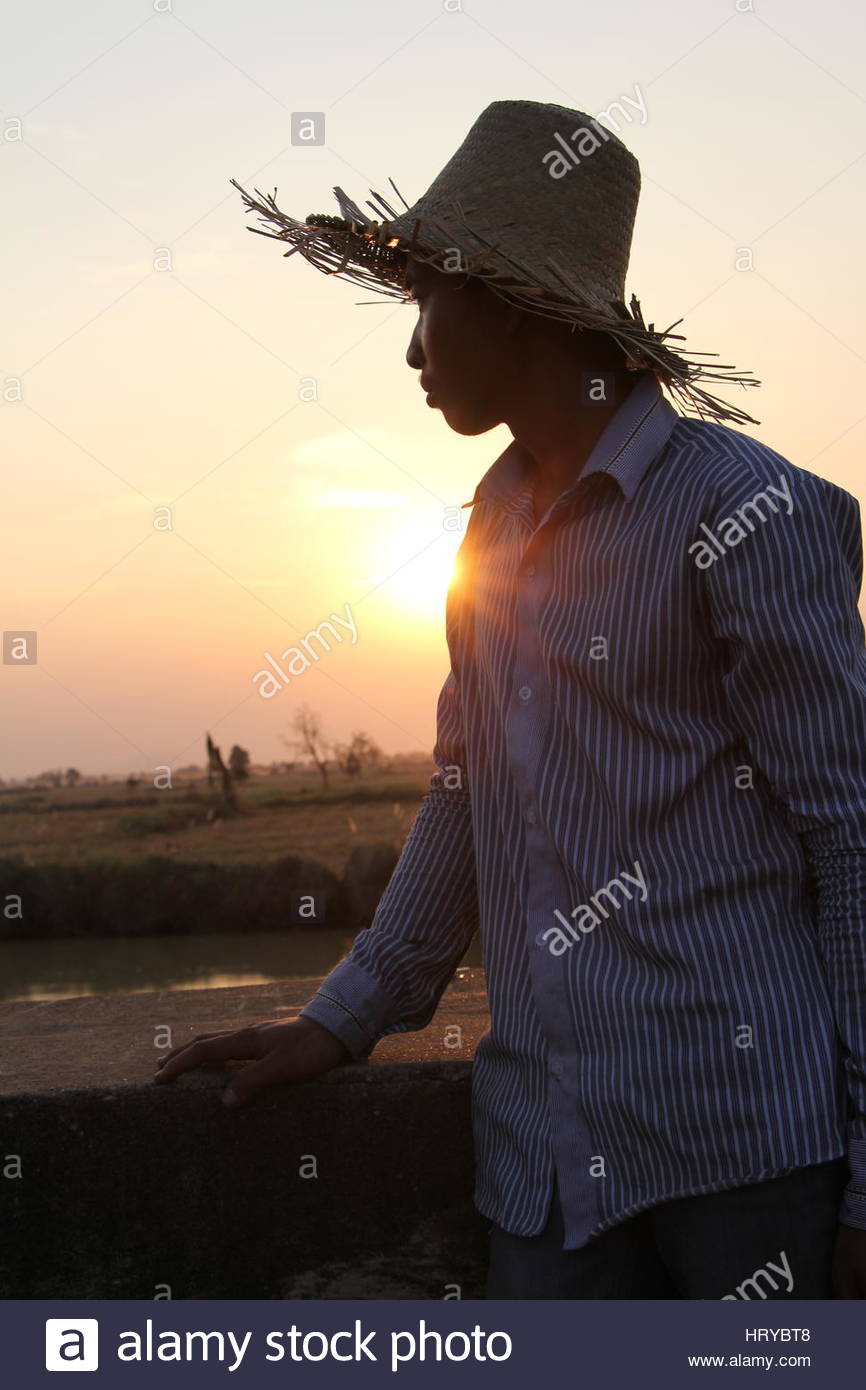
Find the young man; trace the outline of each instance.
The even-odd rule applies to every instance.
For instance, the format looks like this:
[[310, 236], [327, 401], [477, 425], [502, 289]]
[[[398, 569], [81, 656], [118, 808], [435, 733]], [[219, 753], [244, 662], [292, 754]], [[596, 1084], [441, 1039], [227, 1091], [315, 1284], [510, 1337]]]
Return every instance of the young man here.
[[[452, 430], [473, 436], [506, 422], [514, 439], [479, 482], [446, 613], [451, 670], [440, 695], [435, 759], [439, 767], [374, 920], [296, 1020], [197, 1041], [167, 1057], [160, 1079], [219, 1058], [259, 1058], [230, 1087], [231, 1099], [368, 1054], [383, 1034], [425, 1027], [476, 929], [480, 929], [492, 1019], [472, 1072], [478, 1209], [491, 1220], [489, 1298], [866, 1298], [866, 654], [857, 606], [863, 550], [856, 499], [721, 422], [749, 420], [696, 386], [701, 378], [749, 380], [692, 364], [622, 302], [638, 183], [637, 163], [621, 143], [582, 113], [525, 101], [488, 107], [426, 195], [406, 213], [373, 223], [338, 192], [343, 218], [293, 219], [244, 195], [312, 264], [413, 297], [420, 312], [406, 358]], [[706, 418], [685, 419], [662, 396], [662, 385]]]

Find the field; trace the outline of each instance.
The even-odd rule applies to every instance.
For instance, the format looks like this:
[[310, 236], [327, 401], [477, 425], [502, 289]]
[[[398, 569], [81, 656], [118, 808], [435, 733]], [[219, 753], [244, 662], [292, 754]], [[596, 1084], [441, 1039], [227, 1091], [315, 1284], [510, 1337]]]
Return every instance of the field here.
[[339, 876], [354, 846], [367, 840], [404, 841], [433, 771], [433, 765], [413, 763], [354, 779], [331, 771], [327, 790], [316, 772], [304, 769], [278, 775], [253, 777], [238, 786], [238, 800], [244, 814], [232, 819], [207, 818], [208, 811], [219, 799], [208, 791], [206, 777], [180, 782], [171, 790], [158, 790], [143, 784], [131, 789], [123, 782], [90, 784], [60, 789], [0, 788], [0, 844], [4, 856], [15, 855], [31, 865], [110, 858], [125, 859], [150, 854], [172, 854], [189, 860], [218, 854], [221, 860], [263, 862], [289, 853], [316, 860]]
[[[313, 769], [254, 776], [238, 784], [238, 816], [225, 816], [217, 790], [209, 791], [206, 777], [176, 783], [173, 790], [159, 790], [145, 783], [101, 782], [61, 788], [0, 788], [0, 907], [4, 936], [135, 935], [207, 931], [264, 930], [286, 926], [286, 909], [303, 893], [323, 892], [328, 900], [325, 925], [358, 927], [382, 890], [428, 785], [433, 765], [411, 762], [353, 778], [332, 771], [327, 789]], [[8, 894], [22, 900], [22, 920], [10, 914]]]

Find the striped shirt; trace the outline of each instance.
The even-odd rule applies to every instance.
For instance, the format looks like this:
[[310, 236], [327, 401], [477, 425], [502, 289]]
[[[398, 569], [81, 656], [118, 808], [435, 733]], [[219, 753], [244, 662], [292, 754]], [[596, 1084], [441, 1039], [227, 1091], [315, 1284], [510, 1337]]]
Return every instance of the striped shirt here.
[[483, 1215], [518, 1236], [542, 1231], [557, 1176], [569, 1250], [645, 1209], [675, 1198], [756, 1182], [848, 1153], [851, 1177], [839, 1212], [843, 1223], [866, 1230], [866, 648], [857, 603], [863, 571], [859, 507], [854, 496], [728, 427], [679, 416], [651, 373], [641, 372], [580, 472], [536, 526], [532, 509], [532, 458], [515, 439], [478, 484], [446, 610], [451, 669], [439, 697], [435, 774], [374, 919], [304, 1009], [362, 1059], [382, 1035], [425, 1027], [477, 928], [480, 933], [490, 1006], [490, 1028], [477, 1047], [473, 1070], [476, 1206]]

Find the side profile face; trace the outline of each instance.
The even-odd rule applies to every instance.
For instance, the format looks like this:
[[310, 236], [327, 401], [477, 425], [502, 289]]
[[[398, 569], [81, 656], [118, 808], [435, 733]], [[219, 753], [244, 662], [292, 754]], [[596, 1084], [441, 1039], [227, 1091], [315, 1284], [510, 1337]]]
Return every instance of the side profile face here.
[[450, 428], [463, 435], [479, 435], [503, 422], [512, 376], [516, 371], [514, 333], [517, 313], [476, 277], [440, 271], [410, 257], [407, 263], [405, 283], [420, 313], [405, 357], [410, 367], [420, 371], [420, 385], [428, 395], [428, 405], [441, 410]]
[[624, 373], [625, 361], [622, 350], [607, 333], [583, 330], [574, 333], [568, 324], [510, 304], [477, 276], [441, 271], [409, 256], [403, 283], [420, 311], [405, 357], [410, 367], [420, 372], [420, 383], [430, 406], [440, 409], [449, 427], [462, 435], [479, 435], [502, 423], [513, 424], [515, 416], [552, 399], [552, 383], [557, 380], [566, 394], [578, 392], [578, 375], [581, 370]]

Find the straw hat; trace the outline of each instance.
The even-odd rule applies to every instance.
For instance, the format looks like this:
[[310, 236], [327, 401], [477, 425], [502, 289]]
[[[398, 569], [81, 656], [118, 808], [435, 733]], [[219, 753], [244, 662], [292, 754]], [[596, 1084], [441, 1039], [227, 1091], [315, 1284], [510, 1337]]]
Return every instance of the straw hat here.
[[422, 196], [410, 208], [392, 180], [388, 180], [406, 210], [398, 212], [371, 189], [373, 217], [361, 210], [338, 186], [334, 191], [341, 215], [311, 214], [302, 222], [280, 211], [272, 195], [251, 196], [232, 178], [248, 209], [278, 230], [248, 229], [287, 242], [316, 268], [406, 301], [404, 276], [408, 254], [441, 270], [480, 276], [506, 300], [533, 312], [608, 333], [624, 349], [630, 369], [653, 369], [660, 382], [685, 408], [720, 421], [757, 423], [749, 414], [706, 393], [699, 381], [756, 386], [760, 382], [732, 367], [692, 360], [717, 354], [685, 353], [670, 344], [683, 336], [645, 324], [636, 296], [625, 306], [625, 279], [640, 188], [639, 161], [598, 119], [562, 106], [531, 101], [495, 101], [482, 112], [455, 153]]

